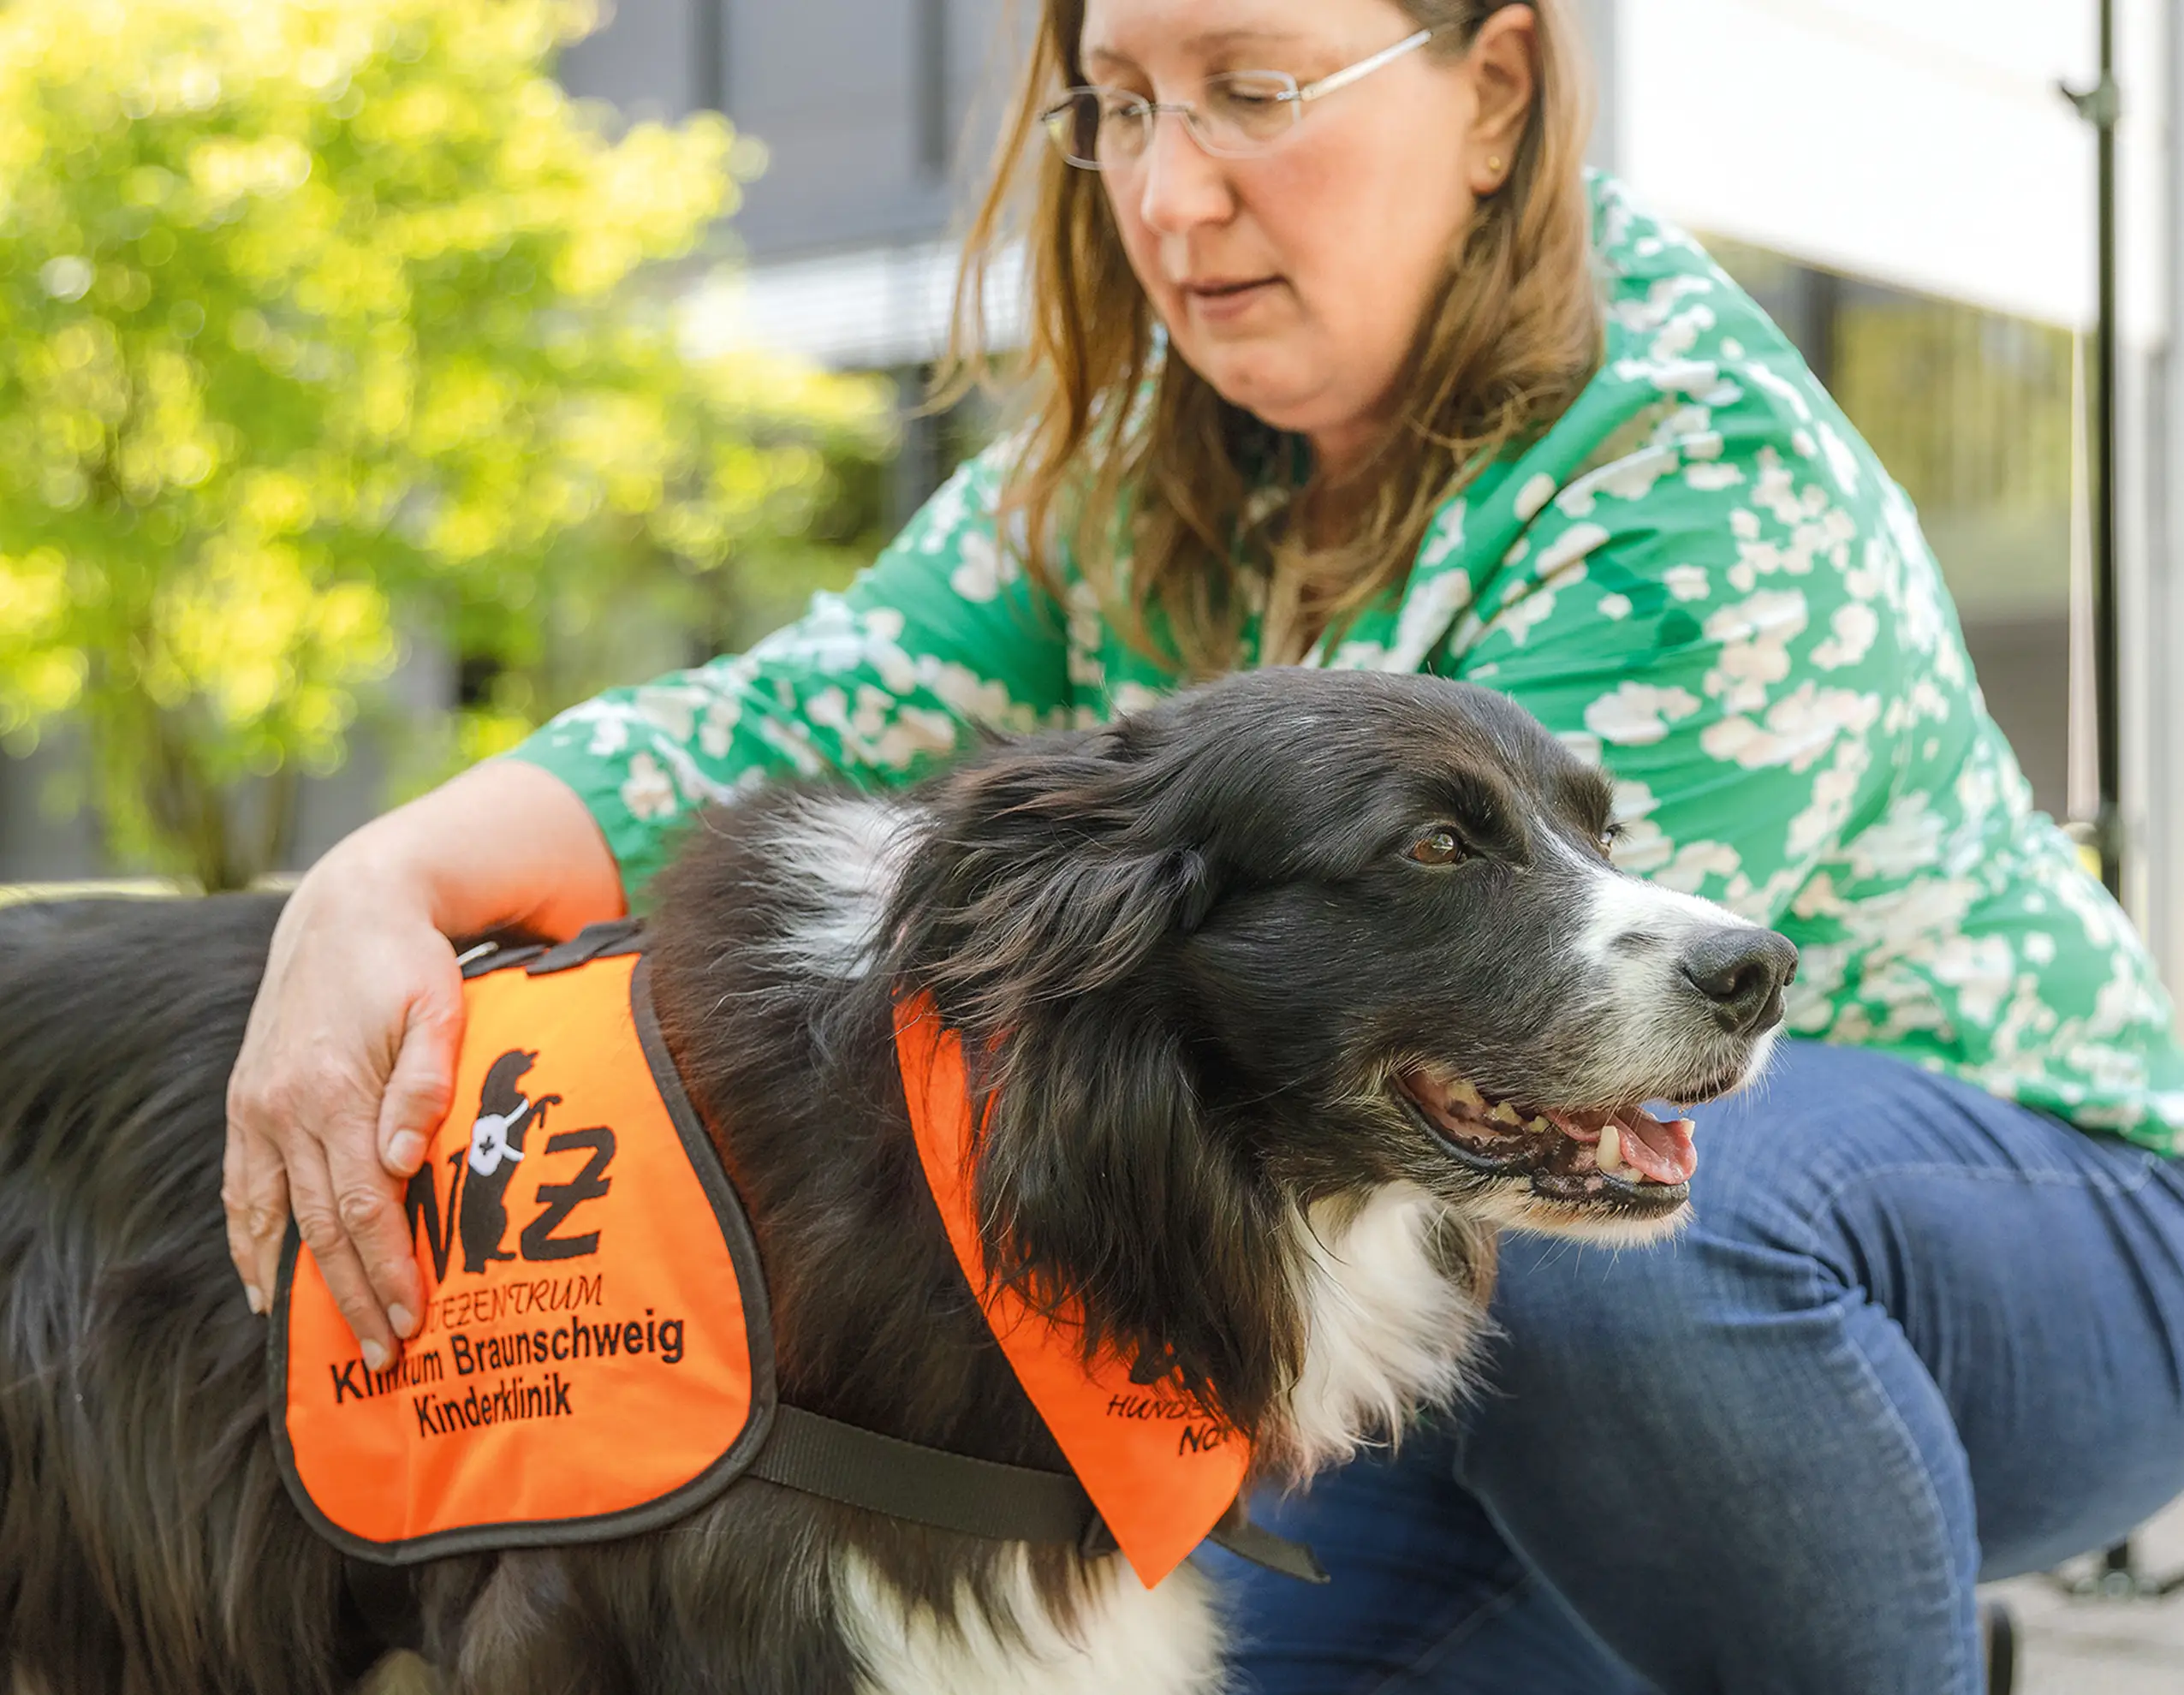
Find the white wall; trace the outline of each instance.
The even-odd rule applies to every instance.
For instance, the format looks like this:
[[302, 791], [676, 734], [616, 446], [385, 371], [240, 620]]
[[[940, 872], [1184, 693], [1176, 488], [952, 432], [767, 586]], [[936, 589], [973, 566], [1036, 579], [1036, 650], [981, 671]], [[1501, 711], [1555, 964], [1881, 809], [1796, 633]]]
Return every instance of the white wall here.
[[[1635, 187], [1677, 219], [1838, 269], [2061, 324], [2086, 324], [2093, 315], [2093, 149], [2090, 134], [2056, 88], [2062, 79], [2090, 83], [2097, 59], [2095, 0], [1618, 0], [1616, 88], [1621, 165]], [[2122, 62], [2132, 145], [2157, 156], [2162, 82], [2155, 49], [2162, 0], [2123, 0]], [[2157, 250], [2142, 246], [2130, 254], [2131, 307], [2141, 340], [2157, 331], [2162, 292]], [[2158, 211], [2158, 178], [2141, 170], [2128, 183], [2130, 222], [2143, 229]]]

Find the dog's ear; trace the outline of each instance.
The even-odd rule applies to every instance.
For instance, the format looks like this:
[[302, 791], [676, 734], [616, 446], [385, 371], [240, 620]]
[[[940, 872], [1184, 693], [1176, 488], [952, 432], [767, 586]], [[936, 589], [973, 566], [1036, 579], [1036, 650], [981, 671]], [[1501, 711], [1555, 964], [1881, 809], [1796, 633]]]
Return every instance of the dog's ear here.
[[1175, 1378], [1241, 1429], [1257, 1424], [1300, 1364], [1282, 1195], [1253, 1157], [1245, 1131], [1210, 1121], [1175, 1022], [1154, 1000], [1116, 989], [1050, 1008], [1013, 1033], [980, 1070], [991, 1103], [978, 1146], [979, 1214], [989, 1260], [998, 1276], [1050, 1314], [1073, 1308], [1085, 1316], [1086, 1356], [1120, 1356], [1140, 1383]]
[[946, 779], [933, 791], [933, 827], [898, 888], [892, 931], [898, 969], [933, 989], [953, 1020], [973, 1033], [997, 1034], [1042, 1004], [1095, 992], [1138, 973], [1163, 940], [1198, 929], [1221, 893], [1212, 861], [1175, 819], [1157, 777], [1112, 729], [1096, 732], [1062, 749], [1012, 748]]

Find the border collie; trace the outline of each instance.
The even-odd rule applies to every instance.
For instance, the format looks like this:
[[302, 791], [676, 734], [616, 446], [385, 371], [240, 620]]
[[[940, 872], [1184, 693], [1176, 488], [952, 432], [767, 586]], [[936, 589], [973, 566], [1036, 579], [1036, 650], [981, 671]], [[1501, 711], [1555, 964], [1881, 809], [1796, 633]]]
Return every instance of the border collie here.
[[[898, 797], [784, 787], [709, 816], [662, 883], [647, 943], [661, 1030], [751, 1216], [771, 1292], [783, 1400], [915, 1442], [1052, 1470], [1061, 1456], [983, 1324], [920, 1178], [897, 1071], [891, 1008], [906, 986], [930, 992], [991, 1094], [975, 1173], [994, 1274], [1044, 1302], [1076, 1303], [1094, 1344], [1162, 1361], [1253, 1442], [1257, 1478], [1294, 1486], [1459, 1392], [1483, 1321], [1498, 1225], [1634, 1245], [1669, 1235], [1687, 1210], [1688, 1125], [1646, 1109], [1738, 1088], [1764, 1065], [1795, 952], [1772, 932], [1611, 869], [1610, 788], [1521, 711], [1487, 691], [1431, 679], [1291, 671], [1235, 677], [1104, 727], [992, 745]], [[227, 1261], [218, 1198], [225, 1085], [263, 966], [275, 904], [243, 897], [0, 921], [0, 1671], [18, 1692], [329, 1692], [354, 1686], [381, 1650], [345, 1586], [342, 1559], [308, 1530], [278, 1481], [267, 1413], [265, 1341]], [[669, 1529], [586, 1546], [448, 1557], [415, 1572], [424, 1652], [465, 1695], [568, 1691], [1196, 1692], [1219, 1686], [1222, 1638], [1211, 1580], [1189, 1563], [1148, 1591], [1117, 1555], [937, 1532], [747, 1478]]]

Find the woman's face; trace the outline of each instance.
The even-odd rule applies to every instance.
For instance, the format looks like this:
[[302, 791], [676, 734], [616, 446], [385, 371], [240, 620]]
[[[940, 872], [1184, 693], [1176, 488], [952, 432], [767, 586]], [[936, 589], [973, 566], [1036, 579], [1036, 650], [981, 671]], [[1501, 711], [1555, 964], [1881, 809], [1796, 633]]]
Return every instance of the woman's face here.
[[[1130, 263], [1180, 354], [1226, 399], [1276, 427], [1309, 436], [1323, 463], [1338, 468], [1368, 443], [1387, 408], [1422, 317], [1435, 297], [1479, 199], [1504, 180], [1532, 92], [1532, 14], [1521, 5], [1495, 13], [1464, 56], [1452, 59], [1437, 40], [1306, 106], [1303, 119], [1266, 154], [1243, 158], [1209, 157], [1174, 115], [1161, 116], [1141, 156], [1101, 174]], [[1417, 25], [1393, 0], [1088, 0], [1080, 50], [1086, 80], [1162, 102], [1199, 102], [1206, 76], [1225, 70], [1276, 70], [1306, 85], [1401, 41]]]

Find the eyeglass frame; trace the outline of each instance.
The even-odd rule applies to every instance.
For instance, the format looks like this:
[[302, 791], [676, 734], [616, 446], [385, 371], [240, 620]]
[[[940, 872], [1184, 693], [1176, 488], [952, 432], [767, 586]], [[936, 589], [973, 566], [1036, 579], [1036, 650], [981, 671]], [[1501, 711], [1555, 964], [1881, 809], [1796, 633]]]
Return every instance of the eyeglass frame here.
[[[1179, 116], [1193, 143], [1210, 157], [1229, 158], [1262, 158], [1301, 125], [1308, 103], [1350, 86], [1416, 51], [1442, 32], [1441, 27], [1422, 27], [1407, 37], [1360, 60], [1302, 86], [1291, 73], [1269, 70], [1235, 71], [1220, 74], [1253, 74], [1286, 82], [1287, 89], [1273, 97], [1294, 114], [1288, 129], [1262, 146], [1242, 152], [1209, 146], [1200, 128], [1203, 118], [1196, 103], [1134, 99], [1112, 114], [1102, 113], [1101, 124], [1111, 115], [1144, 120], [1148, 143], [1153, 121], [1164, 112]], [[1074, 168], [1096, 171], [1111, 169], [1096, 160], [1080, 159], [1060, 139], [1056, 124], [1080, 95], [1126, 92], [1112, 85], [1086, 85], [1065, 88], [1061, 98], [1040, 113], [1038, 121], [1066, 162]], [[1125, 164], [1134, 164], [1144, 157], [1142, 152]]]

